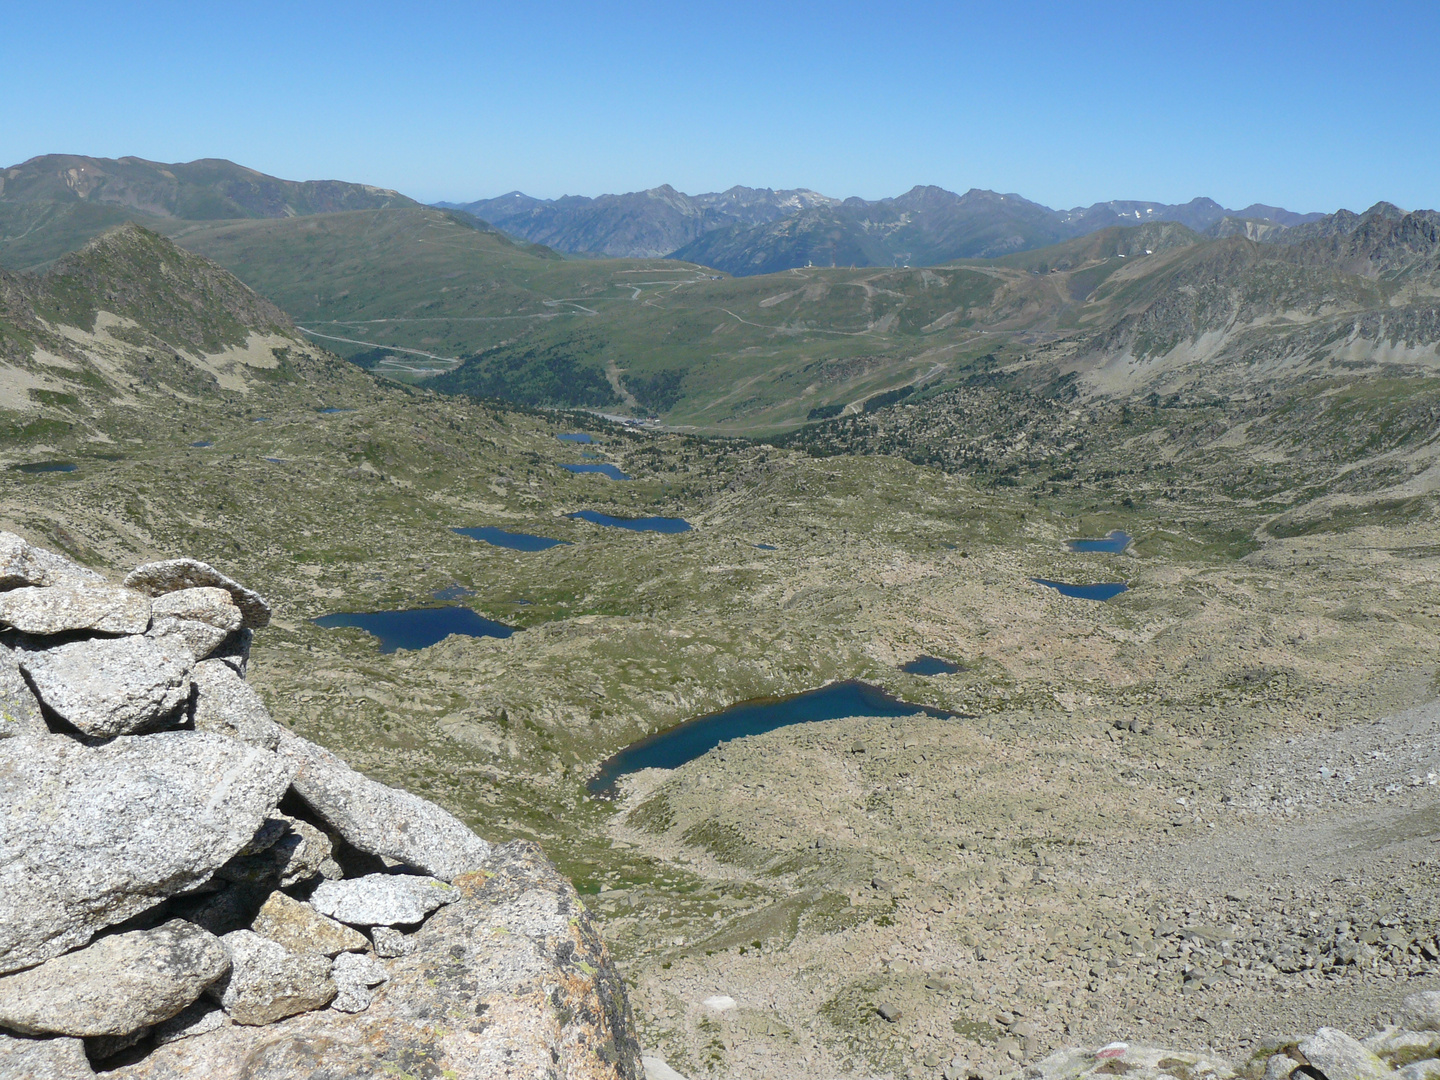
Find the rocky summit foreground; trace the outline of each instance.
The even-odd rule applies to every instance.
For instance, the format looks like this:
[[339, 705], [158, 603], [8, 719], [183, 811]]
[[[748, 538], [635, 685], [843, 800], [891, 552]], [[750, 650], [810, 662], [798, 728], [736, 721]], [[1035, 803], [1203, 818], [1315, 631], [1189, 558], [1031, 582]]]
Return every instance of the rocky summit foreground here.
[[183, 558], [140, 566], [119, 585], [9, 533], [0, 533], [0, 891], [0, 1079], [92, 1077], [269, 1078], [401, 1076], [639, 1078], [642, 1066], [623, 983], [574, 888], [531, 842], [493, 847], [441, 807], [362, 776], [330, 752], [280, 727], [245, 680], [251, 637], [271, 616], [263, 598], [204, 563]]

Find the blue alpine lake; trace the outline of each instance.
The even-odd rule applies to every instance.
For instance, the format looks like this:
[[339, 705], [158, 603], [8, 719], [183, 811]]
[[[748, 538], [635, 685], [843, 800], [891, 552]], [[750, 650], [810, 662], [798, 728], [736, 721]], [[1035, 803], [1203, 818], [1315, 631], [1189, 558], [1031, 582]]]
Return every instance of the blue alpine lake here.
[[1065, 541], [1066, 549], [1073, 553], [1123, 553], [1134, 539], [1121, 530], [1113, 530], [1105, 538], [1095, 539], [1074, 539]]
[[922, 655], [900, 667], [903, 672], [924, 676], [932, 676], [953, 674], [962, 670], [962, 666], [954, 662], [927, 655]]
[[768, 551], [774, 551], [779, 549], [774, 545], [762, 543], [754, 543], [753, 545], [756, 549]]
[[568, 544], [569, 542], [531, 534], [508, 532], [495, 527], [474, 527], [452, 528], [452, 532], [495, 546], [508, 549], [529, 552], [538, 552], [557, 546]]
[[1031, 578], [1034, 582], [1056, 590], [1065, 596], [1096, 601], [1106, 601], [1128, 590], [1128, 586], [1125, 582], [1091, 584], [1085, 585], [1064, 583], [1038, 578]]
[[693, 528], [687, 521], [678, 518], [660, 517], [622, 518], [594, 511], [587, 510], [568, 514], [569, 518], [581, 520], [594, 524], [645, 532], [678, 533], [689, 531]]
[[517, 629], [485, 618], [466, 607], [448, 606], [369, 613], [339, 613], [323, 616], [312, 620], [323, 628], [358, 628], [379, 639], [381, 654], [393, 653], [398, 649], [418, 650], [431, 646], [453, 634], [475, 637], [509, 638]]
[[556, 439], [563, 441], [584, 444], [590, 444], [594, 441], [590, 435], [586, 433], [565, 433], [563, 434], [557, 434]]
[[193, 442], [189, 444], [191, 448], [210, 448], [214, 444], [210, 441], [202, 440], [200, 441]]
[[580, 474], [597, 474], [605, 476], [613, 480], [629, 480], [634, 479], [612, 464], [604, 463], [602, 464], [562, 464], [561, 467], [573, 473]]
[[319, 414], [324, 415], [336, 414], [348, 412], [354, 410], [338, 407], [327, 407], [318, 410]]
[[901, 717], [920, 713], [939, 718], [951, 718], [957, 714], [944, 710], [906, 703], [869, 684], [853, 680], [782, 698], [762, 698], [741, 702], [717, 712], [700, 716], [631, 744], [600, 764], [598, 772], [587, 784], [588, 791], [595, 796], [610, 797], [615, 794], [619, 777], [647, 768], [673, 769], [698, 757], [726, 741], [765, 733], [785, 726], [850, 717]]
[[12, 466], [13, 469], [24, 473], [67, 473], [77, 471], [79, 466], [74, 463], [57, 461], [42, 461], [36, 462], [19, 464]]

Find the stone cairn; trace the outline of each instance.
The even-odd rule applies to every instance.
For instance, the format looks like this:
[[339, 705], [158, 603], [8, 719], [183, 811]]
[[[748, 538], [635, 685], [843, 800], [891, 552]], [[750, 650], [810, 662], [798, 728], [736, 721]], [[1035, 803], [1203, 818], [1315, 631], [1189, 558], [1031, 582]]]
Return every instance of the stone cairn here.
[[[271, 620], [266, 600], [203, 562], [178, 558], [137, 567], [121, 584], [0, 531], [0, 1079], [90, 1077], [97, 1062], [121, 1076], [315, 1076], [409, 1073], [419, 1060], [454, 1076], [487, 1076], [533, 1057], [544, 1076], [639, 1076], [638, 1050], [621, 982], [572, 888], [530, 843], [494, 848], [446, 811], [416, 796], [375, 782], [275, 722], [245, 678], [252, 635]], [[426, 1019], [447, 1014], [469, 1017], [458, 1032], [435, 1032]], [[308, 1046], [309, 1066], [273, 1048]], [[395, 999], [366, 1014], [394, 978]], [[475, 938], [513, 938], [482, 951]]]

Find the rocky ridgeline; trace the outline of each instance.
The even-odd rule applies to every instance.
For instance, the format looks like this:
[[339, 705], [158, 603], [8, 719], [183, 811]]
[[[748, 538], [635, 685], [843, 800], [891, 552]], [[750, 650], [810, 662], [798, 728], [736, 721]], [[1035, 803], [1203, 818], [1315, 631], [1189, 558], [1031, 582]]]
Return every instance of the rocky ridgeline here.
[[119, 585], [6, 532], [0, 537], [0, 1080], [91, 1077], [98, 1066], [117, 1078], [378, 1076], [638, 1078], [642, 1069], [624, 988], [580, 899], [532, 843], [493, 847], [442, 808], [353, 772], [340, 758], [277, 725], [245, 678], [251, 638], [271, 617], [262, 597], [203, 563], [183, 558], [140, 566]]
[[[1239, 1077], [1249, 1080], [1435, 1080], [1440, 1077], [1440, 992], [1430, 991], [1408, 995], [1394, 1021], [1361, 1041], [1336, 1028], [1323, 1027], [1308, 1036], [1278, 1044], [1273, 1042], [1239, 1067], [1213, 1056], [1114, 1043], [1096, 1050], [1076, 1049], [1059, 1051], [1013, 1075], [1014, 1080], [1077, 1080], [1081, 1077], [1126, 1076], [1131, 1080], [1229, 1080]], [[958, 1059], [944, 1070], [946, 1080], [967, 1076], [970, 1071], [966, 1063]]]

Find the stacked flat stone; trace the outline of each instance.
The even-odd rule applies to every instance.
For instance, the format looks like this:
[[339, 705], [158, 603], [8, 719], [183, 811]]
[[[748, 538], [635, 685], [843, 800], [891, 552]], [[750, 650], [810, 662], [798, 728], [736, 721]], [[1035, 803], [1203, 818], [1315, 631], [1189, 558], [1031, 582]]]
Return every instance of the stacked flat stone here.
[[390, 977], [387, 961], [412, 953], [411, 938], [432, 913], [460, 897], [450, 882], [490, 858], [491, 846], [437, 805], [360, 776], [336, 756], [280, 727], [245, 680], [251, 636], [271, 620], [265, 599], [202, 561], [179, 558], [137, 567], [118, 584], [11, 534], [0, 532], [0, 1078], [26, 1076], [89, 1077], [91, 1064], [242, 1026], [269, 1025], [311, 1011], [362, 1012]]

